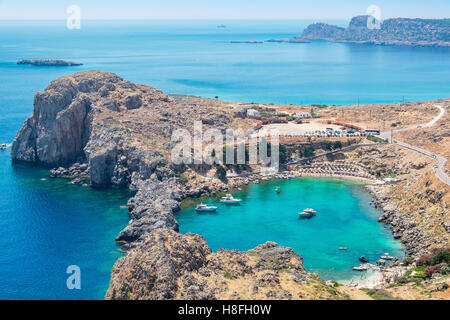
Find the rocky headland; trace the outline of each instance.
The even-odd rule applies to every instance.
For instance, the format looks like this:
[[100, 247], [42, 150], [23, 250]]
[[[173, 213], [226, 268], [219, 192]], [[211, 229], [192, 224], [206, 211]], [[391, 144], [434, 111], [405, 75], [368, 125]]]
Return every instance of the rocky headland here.
[[[224, 192], [249, 182], [248, 178], [238, 177], [225, 181], [205, 179], [202, 175], [209, 167], [175, 165], [168, 159], [174, 142], [170, 139], [174, 130], [182, 128], [193, 131], [193, 119], [200, 120], [205, 128], [216, 128], [223, 132], [227, 128], [242, 127], [245, 121], [227, 108], [225, 103], [215, 99], [166, 94], [149, 86], [131, 83], [112, 73], [96, 71], [85, 71], [54, 80], [44, 91], [35, 94], [33, 114], [24, 123], [13, 142], [11, 152], [12, 161], [32, 163], [52, 168], [52, 176], [70, 178], [74, 183], [91, 185], [96, 188], [111, 186], [130, 189], [132, 196], [128, 202], [130, 221], [115, 240], [122, 243], [127, 256], [119, 259], [113, 269], [107, 299], [290, 299], [337, 299], [353, 297], [353, 293], [349, 293], [319, 279], [317, 275], [306, 273], [300, 255], [287, 248], [280, 247], [270, 242], [246, 252], [222, 249], [213, 254], [202, 236], [191, 234], [180, 235], [178, 224], [174, 216], [185, 199]], [[408, 255], [417, 256], [436, 243], [434, 235], [422, 230], [428, 226], [411, 220], [410, 208], [402, 206], [402, 215], [397, 215], [395, 207], [382, 219], [401, 231], [395, 232], [402, 240], [406, 239]], [[381, 163], [392, 159], [390, 152], [373, 153], [379, 157], [368, 156], [376, 162], [366, 164], [373, 175]], [[366, 154], [356, 150], [348, 157], [363, 160]], [[442, 204], [442, 197], [433, 192], [438, 207]], [[429, 220], [436, 224], [441, 216], [433, 215]], [[385, 202], [391, 194], [386, 191], [382, 197]], [[404, 231], [411, 227], [414, 231], [414, 235]], [[395, 196], [402, 197], [401, 190], [396, 190]], [[439, 237], [439, 245], [446, 238]], [[409, 167], [403, 173], [410, 174]]]
[[450, 47], [450, 19], [418, 19], [400, 18], [388, 19], [381, 22], [379, 28], [368, 29], [367, 24], [368, 19], [374, 19], [371, 17], [363, 15], [352, 18], [347, 28], [344, 28], [324, 23], [317, 23], [309, 25], [300, 36], [282, 41], [287, 42], [295, 42], [319, 40], [335, 42], [343, 42], [365, 44], [392, 45], [423, 46]]
[[70, 61], [62, 60], [41, 59], [26, 59], [24, 60], [20, 60], [16, 63], [18, 64], [22, 64], [36, 66], [79, 66], [83, 65], [82, 63]]

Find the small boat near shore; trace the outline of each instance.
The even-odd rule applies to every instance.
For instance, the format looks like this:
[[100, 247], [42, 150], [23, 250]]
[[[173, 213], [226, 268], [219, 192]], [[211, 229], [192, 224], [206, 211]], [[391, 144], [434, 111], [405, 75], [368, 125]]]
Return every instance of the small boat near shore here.
[[276, 193], [280, 194], [281, 192], [281, 188], [279, 187], [278, 186], [275, 190]]
[[241, 204], [239, 203], [243, 200], [234, 198], [231, 194], [226, 194], [226, 196], [222, 197], [223, 198], [219, 201], [222, 203], [227, 204]]
[[201, 203], [202, 204], [198, 204], [195, 210], [198, 212], [214, 212], [216, 211], [218, 207], [214, 206], [211, 206]]
[[389, 253], [383, 253], [385, 254], [381, 256], [381, 259], [386, 260], [393, 260], [394, 258], [395, 257], [389, 256]]
[[7, 144], [6, 143], [2, 143], [1, 145], [0, 143], [0, 150], [5, 150], [7, 148]]
[[367, 271], [368, 269], [368, 267], [363, 265], [359, 265], [361, 266], [355, 267], [355, 266], [351, 268], [355, 271]]
[[367, 263], [371, 262], [368, 260], [370, 259], [368, 259], [364, 256], [362, 256], [358, 258], [360, 262]]

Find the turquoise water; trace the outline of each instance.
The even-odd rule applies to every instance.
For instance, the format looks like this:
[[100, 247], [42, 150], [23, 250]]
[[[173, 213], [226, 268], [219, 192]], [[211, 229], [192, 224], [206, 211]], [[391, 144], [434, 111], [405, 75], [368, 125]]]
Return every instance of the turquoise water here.
[[[35, 92], [43, 90], [52, 79], [79, 71], [94, 69], [116, 72], [127, 80], [148, 84], [171, 93], [191, 94], [224, 99], [274, 103], [318, 103], [339, 104], [356, 103], [358, 96], [361, 102], [390, 102], [404, 100], [420, 100], [447, 97], [449, 92], [450, 49], [371, 46], [328, 43], [294, 44], [269, 43], [259, 44], [230, 44], [231, 40], [261, 40], [293, 37], [312, 21], [293, 21], [83, 21], [81, 30], [66, 30], [64, 21], [40, 22], [24, 22], [0, 21], [0, 142], [11, 142], [24, 121], [32, 112], [33, 97]], [[119, 255], [113, 238], [128, 222], [127, 210], [120, 210], [119, 206], [125, 204], [127, 195], [119, 192], [99, 192], [53, 180], [40, 181], [49, 171], [26, 167], [12, 167], [8, 150], [0, 152], [0, 197], [2, 205], [0, 209], [0, 246], [2, 250], [0, 257], [0, 298], [102, 298], [108, 284], [110, 268]], [[82, 62], [85, 66], [68, 68], [39, 68], [16, 64], [17, 60], [27, 58], [57, 58]], [[82, 291], [70, 291], [65, 288], [65, 267], [77, 263], [82, 269]], [[267, 240], [265, 228], [248, 234], [248, 241], [231, 243], [250, 247]], [[324, 251], [309, 255], [314, 259], [328, 254]], [[322, 220], [322, 216], [304, 223], [315, 224]], [[308, 255], [308, 248], [300, 248], [299, 252]], [[215, 28], [220, 24], [227, 24], [227, 29]], [[333, 21], [345, 26], [348, 21]], [[211, 238], [213, 247], [221, 246]], [[339, 197], [349, 197], [344, 191]], [[231, 244], [224, 238], [223, 245]], [[314, 262], [307, 257], [306, 264]]]
[[[240, 206], [227, 206], [222, 204], [215, 198], [202, 200], [206, 203], [220, 206], [216, 213], [196, 213], [193, 205], [188, 207], [176, 215], [182, 233], [193, 232], [203, 235], [214, 252], [220, 248], [247, 250], [267, 241], [274, 241], [281, 245], [290, 247], [303, 256], [305, 266], [309, 272], [318, 272], [324, 280], [349, 280], [362, 274], [350, 269], [359, 264], [358, 257], [364, 255], [374, 263], [385, 252], [400, 258], [404, 256], [400, 242], [393, 240], [390, 230], [376, 221], [381, 213], [369, 205], [371, 199], [362, 189], [362, 183], [342, 179], [320, 178], [300, 178], [293, 180], [284, 180], [251, 185], [245, 190], [233, 195], [244, 200]], [[314, 208], [317, 212], [317, 216], [310, 219], [299, 219], [297, 213], [306, 208]], [[281, 187], [281, 195], [274, 192], [277, 186]], [[340, 251], [338, 247], [348, 247], [347, 251]]]

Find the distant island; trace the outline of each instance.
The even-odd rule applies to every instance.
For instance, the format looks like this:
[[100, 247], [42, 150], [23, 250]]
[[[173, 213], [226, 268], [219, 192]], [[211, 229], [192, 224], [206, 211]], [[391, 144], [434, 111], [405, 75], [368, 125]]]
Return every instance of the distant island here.
[[26, 60], [21, 60], [16, 63], [19, 64], [23, 64], [37, 66], [80, 66], [84, 64], [80, 63], [71, 61], [60, 60], [40, 59], [24, 59]]
[[324, 23], [315, 23], [308, 26], [300, 36], [291, 39], [271, 40], [272, 41], [297, 43], [306, 41], [319, 40], [335, 42], [386, 45], [428, 46], [445, 47], [450, 47], [450, 19], [422, 19], [398, 18], [388, 19], [380, 23], [380, 29], [369, 29], [366, 22], [372, 17], [365, 15], [352, 18], [347, 28], [344, 28]]

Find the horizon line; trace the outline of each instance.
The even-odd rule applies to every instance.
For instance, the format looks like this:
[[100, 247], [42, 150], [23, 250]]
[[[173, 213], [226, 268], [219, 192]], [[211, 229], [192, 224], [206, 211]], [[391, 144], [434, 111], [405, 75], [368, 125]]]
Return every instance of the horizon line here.
[[[312, 18], [264, 18], [266, 17], [258, 18], [83, 18], [84, 21], [147, 21], [151, 20], [160, 21], [165, 21], [169, 20], [174, 21], [242, 21], [285, 21], [308, 20], [334, 20], [339, 21], [346, 20], [350, 20], [355, 17], [360, 16], [364, 16], [367, 14], [363, 14], [345, 18], [330, 17]], [[40, 19], [14, 18], [0, 18], [0, 23], [3, 21], [66, 21], [66, 18], [44, 18]], [[390, 19], [399, 19], [397, 18], [414, 19], [439, 20], [450, 19], [450, 17], [437, 17], [433, 18], [415, 17], [411, 17], [398, 16], [394, 17], [385, 17], [382, 21]]]

